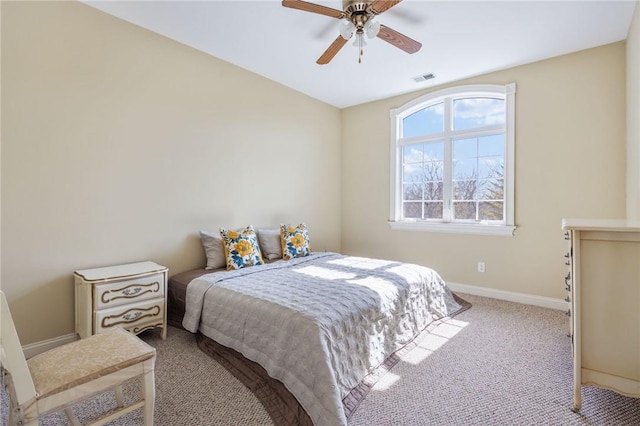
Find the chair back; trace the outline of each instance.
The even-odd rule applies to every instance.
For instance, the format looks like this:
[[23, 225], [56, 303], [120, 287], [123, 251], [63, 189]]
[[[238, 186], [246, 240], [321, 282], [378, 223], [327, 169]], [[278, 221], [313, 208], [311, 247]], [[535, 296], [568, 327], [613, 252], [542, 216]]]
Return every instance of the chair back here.
[[[0, 291], [0, 366], [9, 373], [9, 381], [7, 389], [9, 393], [10, 398], [14, 399], [15, 406], [22, 406], [29, 401], [33, 401], [36, 397], [36, 393], [34, 385], [15, 327], [4, 292]], [[8, 377], [2, 377], [6, 380]]]

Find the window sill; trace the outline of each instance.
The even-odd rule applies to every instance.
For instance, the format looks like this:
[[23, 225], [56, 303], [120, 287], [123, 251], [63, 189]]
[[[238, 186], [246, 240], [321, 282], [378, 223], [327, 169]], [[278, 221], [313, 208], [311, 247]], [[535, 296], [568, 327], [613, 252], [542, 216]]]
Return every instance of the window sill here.
[[499, 225], [467, 223], [449, 223], [439, 222], [417, 221], [389, 221], [390, 229], [397, 230], [424, 231], [428, 232], [449, 233], [459, 234], [478, 235], [509, 236], [513, 236], [516, 226], [510, 225]]

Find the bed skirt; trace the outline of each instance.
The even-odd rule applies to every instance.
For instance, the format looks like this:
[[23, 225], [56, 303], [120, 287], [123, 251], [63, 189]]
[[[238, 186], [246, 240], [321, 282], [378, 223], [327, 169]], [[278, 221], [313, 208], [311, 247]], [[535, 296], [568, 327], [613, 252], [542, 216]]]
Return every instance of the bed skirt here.
[[[199, 331], [196, 335], [196, 341], [200, 349], [219, 363], [250, 390], [257, 397], [268, 413], [274, 423], [279, 426], [313, 426], [311, 419], [297, 400], [279, 380], [271, 378], [263, 367], [257, 363], [246, 358], [240, 353], [216, 342]], [[401, 357], [418, 345], [422, 338], [443, 322], [470, 308], [471, 304], [453, 293], [456, 302], [462, 307], [458, 311], [448, 316], [432, 322], [410, 342], [392, 354], [374, 371], [365, 377], [343, 400], [343, 404], [346, 418], [349, 419], [377, 381], [396, 364], [400, 361]]]

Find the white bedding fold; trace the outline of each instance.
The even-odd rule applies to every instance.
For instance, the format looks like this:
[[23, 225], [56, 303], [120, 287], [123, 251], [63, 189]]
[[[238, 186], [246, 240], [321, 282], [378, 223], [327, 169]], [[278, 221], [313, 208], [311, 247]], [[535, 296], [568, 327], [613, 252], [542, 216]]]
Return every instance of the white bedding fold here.
[[451, 314], [461, 309], [436, 271], [418, 265], [346, 256], [333, 253], [315, 253], [307, 257], [232, 271], [209, 274], [192, 281], [187, 288], [186, 309], [183, 326], [191, 332], [200, 331], [221, 344], [234, 349], [263, 366], [270, 376], [283, 382], [305, 409], [316, 425], [347, 425], [342, 403], [343, 397], [392, 353], [410, 341], [432, 321]]

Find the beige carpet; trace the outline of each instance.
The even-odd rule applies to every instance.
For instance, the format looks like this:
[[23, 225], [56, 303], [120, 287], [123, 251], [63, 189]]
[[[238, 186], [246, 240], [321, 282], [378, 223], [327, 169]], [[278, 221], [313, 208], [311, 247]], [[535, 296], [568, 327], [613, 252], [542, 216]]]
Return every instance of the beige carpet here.
[[[421, 337], [419, 345], [377, 383], [351, 419], [350, 426], [397, 425], [640, 425], [640, 399], [626, 398], [609, 391], [592, 388], [583, 389], [583, 408], [580, 414], [571, 413], [572, 395], [571, 350], [567, 335], [568, 321], [563, 312], [466, 295], [460, 295], [473, 304], [472, 308], [436, 328], [432, 333]], [[146, 333], [143, 338], [157, 348], [156, 384], [157, 388], [155, 424], [164, 426], [189, 425], [272, 425], [268, 415], [250, 392], [213, 360], [199, 351], [191, 334], [171, 327], [168, 340], [162, 341], [156, 331]], [[109, 394], [104, 394], [74, 409], [81, 420], [87, 420], [115, 406], [115, 399]], [[141, 412], [134, 412], [110, 425], [141, 425]], [[40, 425], [67, 425], [65, 416], [56, 414], [47, 417]], [[2, 394], [0, 424], [6, 422], [6, 395]], [[133, 383], [125, 389], [127, 398], [136, 398], [137, 388]]]

